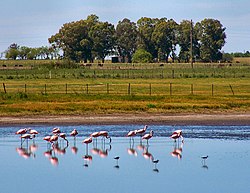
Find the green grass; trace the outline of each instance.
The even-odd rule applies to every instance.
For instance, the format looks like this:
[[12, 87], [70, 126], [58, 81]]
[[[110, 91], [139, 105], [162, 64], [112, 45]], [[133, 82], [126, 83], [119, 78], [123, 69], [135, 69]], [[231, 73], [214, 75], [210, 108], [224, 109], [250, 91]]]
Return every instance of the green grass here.
[[[164, 64], [163, 67], [158, 64], [106, 64], [102, 67], [98, 67], [97, 62], [90, 67], [62, 68], [53, 66], [56, 61], [1, 61], [0, 79], [2, 83], [0, 86], [0, 115], [54, 115], [63, 114], [72, 115], [118, 113], [207, 113], [248, 112], [250, 109], [250, 66], [245, 64], [196, 64], [193, 70], [189, 64]], [[2, 67], [3, 63], [7, 67]], [[5, 86], [4, 91], [3, 82]]]

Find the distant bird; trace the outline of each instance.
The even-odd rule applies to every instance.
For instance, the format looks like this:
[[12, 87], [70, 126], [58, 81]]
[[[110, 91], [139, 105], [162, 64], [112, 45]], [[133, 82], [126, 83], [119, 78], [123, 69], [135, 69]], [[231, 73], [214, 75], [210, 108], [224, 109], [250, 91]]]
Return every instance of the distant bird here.
[[86, 145], [86, 157], [88, 154], [88, 144], [91, 143], [92, 143], [92, 137], [90, 137], [85, 139], [84, 139], [82, 143], [85, 143]]
[[142, 137], [142, 133], [143, 135], [146, 131], [148, 127], [149, 126], [145, 125], [144, 128], [140, 129], [136, 131], [136, 134], [140, 134]]
[[117, 156], [113, 158], [116, 160], [116, 165], [114, 167], [118, 169], [119, 169], [118, 161], [120, 158], [121, 157]]
[[171, 138], [175, 140], [176, 142], [176, 138], [177, 139], [181, 138], [182, 140], [182, 144], [184, 141], [184, 139], [182, 135], [182, 130], [175, 130], [170, 137]]
[[28, 130], [25, 128], [23, 129], [19, 129], [15, 134], [21, 135], [21, 145], [22, 143], [22, 135], [27, 133]]
[[75, 128], [70, 134], [70, 136], [73, 136], [74, 138], [75, 139], [78, 134], [78, 132]]
[[133, 137], [135, 137], [137, 133], [137, 130], [131, 130], [133, 131], [129, 131], [126, 136], [126, 137], [130, 137], [130, 143], [132, 138], [133, 142], [134, 141]]
[[29, 133], [31, 134], [33, 139], [33, 144], [34, 142], [34, 140], [37, 134], [39, 134], [39, 132], [34, 129], [29, 129]]
[[100, 132], [92, 132], [94, 133], [90, 134], [91, 137], [96, 138], [100, 136]]
[[107, 131], [100, 131], [99, 134], [99, 136], [102, 136], [104, 140], [105, 138], [108, 139], [109, 139], [109, 143], [111, 143], [111, 141], [112, 141], [110, 136], [109, 136]]
[[32, 138], [31, 134], [26, 134], [28, 133], [24, 134], [21, 136], [21, 139], [24, 139], [24, 141], [21, 141], [21, 146], [22, 144], [26, 139], [27, 141], [27, 147], [28, 145], [28, 140], [31, 139], [32, 139]]
[[29, 129], [29, 133], [32, 135], [36, 135], [40, 133], [34, 129]]
[[142, 135], [142, 140], [146, 139], [147, 140], [147, 144], [148, 144], [148, 140], [153, 137], [154, 132], [151, 130], [150, 133], [146, 134], [143, 136]]
[[202, 158], [201, 156], [202, 160], [206, 160], [208, 158], [208, 154], [207, 156], [202, 156]]
[[52, 132], [53, 134], [57, 134], [61, 133], [60, 129], [56, 127], [57, 128], [53, 128]]
[[151, 161], [155, 164], [156, 164], [160, 161], [157, 159], [156, 161], [155, 159]]
[[66, 138], [66, 134], [64, 133], [60, 133], [59, 136], [60, 138], [64, 139], [67, 143], [68, 144], [69, 143], [67, 139]]
[[205, 162], [208, 158], [208, 154], [207, 156], [201, 156], [202, 161], [205, 165]]
[[58, 135], [53, 135], [54, 136], [51, 136], [49, 141], [53, 146], [55, 142], [56, 144], [58, 140]]

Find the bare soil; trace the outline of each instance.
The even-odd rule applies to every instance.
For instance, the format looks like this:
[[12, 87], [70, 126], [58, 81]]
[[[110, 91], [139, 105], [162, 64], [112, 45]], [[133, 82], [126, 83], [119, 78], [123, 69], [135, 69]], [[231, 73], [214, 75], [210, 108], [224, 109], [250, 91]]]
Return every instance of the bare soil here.
[[73, 115], [41, 116], [43, 115], [35, 116], [16, 116], [0, 117], [0, 126], [9, 126], [13, 125], [17, 126], [28, 125], [93, 125], [124, 124], [131, 124], [164, 125], [250, 125], [250, 113], [242, 114], [238, 114], [233, 114], [116, 114], [94, 115]]

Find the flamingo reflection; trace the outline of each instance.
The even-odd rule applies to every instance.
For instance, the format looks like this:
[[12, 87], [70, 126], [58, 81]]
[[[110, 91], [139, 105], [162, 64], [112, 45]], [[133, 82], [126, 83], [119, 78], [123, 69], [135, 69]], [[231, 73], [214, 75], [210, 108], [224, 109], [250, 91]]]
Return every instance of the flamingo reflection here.
[[152, 161], [154, 159], [153, 156], [149, 151], [149, 146], [148, 144], [144, 150], [143, 154], [142, 154], [145, 159], [148, 159]]
[[182, 142], [180, 146], [180, 144], [175, 142], [174, 144], [174, 148], [172, 152], [171, 151], [171, 155], [174, 157], [177, 157], [178, 159], [182, 159], [183, 144]]
[[99, 155], [100, 157], [104, 158], [108, 156], [108, 152], [111, 151], [112, 146], [110, 144], [106, 146], [105, 142], [102, 142], [101, 144], [101, 148], [98, 148], [97, 143], [94, 143], [94, 147], [91, 149], [91, 153], [95, 155]]

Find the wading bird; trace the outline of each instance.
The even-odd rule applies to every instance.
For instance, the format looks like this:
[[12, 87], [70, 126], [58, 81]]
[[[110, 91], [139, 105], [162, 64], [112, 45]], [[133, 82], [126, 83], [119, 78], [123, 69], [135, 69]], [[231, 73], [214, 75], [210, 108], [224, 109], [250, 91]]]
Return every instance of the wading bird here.
[[88, 154], [88, 144], [91, 143], [92, 143], [92, 137], [90, 137], [85, 139], [84, 139], [82, 143], [85, 143], [86, 145], [86, 157]]
[[145, 125], [144, 128], [137, 130], [136, 129], [136, 134], [140, 134], [142, 136], [146, 131], [148, 127], [149, 126]]
[[181, 138], [182, 140], [182, 144], [184, 141], [184, 139], [182, 135], [182, 130], [175, 130], [170, 137], [171, 138], [175, 140], [175, 143], [177, 139]]
[[153, 137], [154, 132], [151, 130], [150, 133], [146, 134], [142, 137], [142, 140], [146, 139], [147, 140], [147, 144], [148, 144], [148, 140]]

